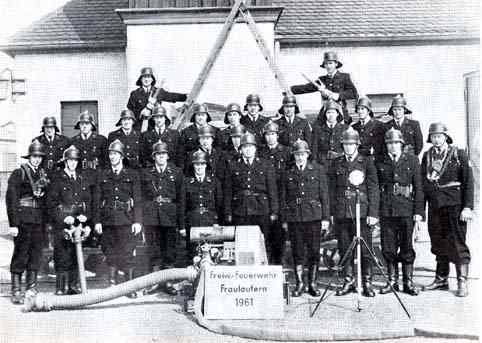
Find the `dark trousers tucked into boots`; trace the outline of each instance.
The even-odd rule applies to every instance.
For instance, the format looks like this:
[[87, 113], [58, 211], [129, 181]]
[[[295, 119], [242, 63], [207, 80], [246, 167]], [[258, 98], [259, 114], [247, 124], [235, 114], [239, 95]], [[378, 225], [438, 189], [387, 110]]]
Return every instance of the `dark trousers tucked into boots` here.
[[458, 285], [456, 296], [460, 297], [464, 297], [468, 296], [468, 289], [467, 284], [469, 269], [469, 265], [467, 264], [456, 264], [456, 268]]
[[62, 295], [67, 294], [68, 291], [67, 286], [68, 272], [57, 272], [56, 275], [56, 288], [55, 295]]
[[22, 297], [21, 290], [21, 282], [22, 274], [20, 273], [11, 273], [11, 300], [13, 304], [23, 304], [24, 302], [23, 295]]
[[[130, 280], [134, 279], [134, 268], [129, 268], [126, 272], [128, 280]], [[127, 297], [133, 299], [137, 298], [137, 294], [136, 292], [132, 292], [127, 295]]]
[[316, 297], [320, 296], [321, 294], [318, 288], [317, 282], [318, 270], [319, 267], [318, 264], [315, 264], [310, 266], [309, 273], [309, 279], [308, 292], [311, 296]]
[[351, 262], [352, 261], [348, 261], [344, 268], [344, 282], [341, 288], [337, 289], [336, 294], [336, 296], [342, 296], [352, 292], [356, 290], [355, 287], [355, 280], [353, 276], [353, 266]]
[[38, 293], [37, 286], [37, 277], [38, 273], [37, 271], [33, 271], [27, 270], [26, 279], [26, 296], [35, 295]]
[[395, 268], [395, 264], [391, 263], [387, 263], [387, 276], [388, 280], [386, 285], [380, 289], [379, 293], [381, 294], [385, 294], [389, 293], [393, 290], [392, 289], [396, 290], [395, 286], [396, 279], [395, 272], [396, 269], [398, 274], [398, 269]]
[[303, 265], [296, 265], [295, 268], [295, 273], [296, 285], [294, 290], [293, 291], [292, 296], [294, 297], [298, 297], [305, 291], [305, 287], [303, 281]]
[[414, 285], [413, 280], [413, 264], [402, 264], [403, 284], [403, 292], [413, 296], [415, 296], [419, 294], [419, 289]]
[[449, 263], [447, 259], [445, 259], [439, 258], [441, 259], [437, 259], [436, 272], [435, 278], [433, 282], [432, 283], [428, 285], [423, 287], [424, 292], [425, 291], [434, 290], [440, 289], [441, 290], [448, 290], [449, 288], [448, 282], [449, 270]]

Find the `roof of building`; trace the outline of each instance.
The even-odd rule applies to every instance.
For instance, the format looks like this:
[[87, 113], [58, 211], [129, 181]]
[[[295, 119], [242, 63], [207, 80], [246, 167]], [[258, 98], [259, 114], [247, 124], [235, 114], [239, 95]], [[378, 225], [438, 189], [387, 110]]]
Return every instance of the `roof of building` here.
[[[480, 3], [476, 0], [273, 0], [273, 5], [285, 7], [276, 27], [275, 37], [282, 42], [343, 42], [419, 40], [470, 39], [478, 39], [480, 32], [479, 24], [480, 12]], [[124, 48], [126, 44], [126, 29], [115, 9], [128, 7], [129, 0], [72, 0], [60, 8], [13, 35], [5, 46], [0, 46], [0, 50], [9, 51], [85, 48]]]

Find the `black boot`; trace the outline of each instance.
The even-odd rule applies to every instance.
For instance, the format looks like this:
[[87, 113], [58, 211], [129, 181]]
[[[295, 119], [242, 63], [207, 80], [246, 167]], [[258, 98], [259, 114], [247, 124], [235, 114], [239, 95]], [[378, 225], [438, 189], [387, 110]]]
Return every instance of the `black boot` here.
[[318, 289], [317, 282], [318, 270], [318, 266], [319, 265], [315, 264], [310, 267], [309, 274], [310, 279], [308, 291], [309, 294], [314, 297], [317, 297], [321, 295], [320, 291]]
[[403, 284], [403, 292], [413, 296], [417, 296], [418, 295], [420, 290], [413, 284], [413, 264], [402, 264]]
[[117, 284], [118, 278], [118, 271], [117, 267], [113, 266], [109, 266], [109, 284], [112, 286]]
[[382, 294], [386, 294], [391, 292], [393, 287], [394, 289], [395, 287], [395, 264], [391, 263], [387, 263], [387, 275], [388, 279], [386, 285], [380, 289], [379, 293]]
[[[162, 285], [158, 283], [150, 287], [143, 290], [143, 294], [146, 295], [151, 295], [160, 292], [162, 289]], [[151, 272], [156, 272], [160, 270], [160, 266], [153, 266]]]
[[456, 292], [456, 296], [460, 297], [464, 297], [468, 296], [468, 289], [467, 284], [469, 269], [469, 265], [467, 264], [456, 264], [457, 277], [458, 283], [458, 287]]
[[362, 286], [363, 290], [362, 291], [362, 295], [366, 297], [375, 297], [375, 292], [373, 289], [371, 281], [371, 275], [364, 275], [363, 277]]
[[399, 282], [399, 264], [397, 261], [394, 265], [394, 287], [395, 291], [399, 292], [400, 291]]
[[62, 295], [66, 294], [65, 290], [66, 284], [66, 273], [64, 272], [59, 272], [57, 273], [56, 274], [56, 288], [55, 295], [61, 296]]
[[295, 270], [296, 286], [292, 293], [292, 296], [295, 297], [299, 297], [304, 292], [303, 275], [303, 265], [296, 265]]
[[346, 265], [344, 282], [341, 288], [337, 289], [335, 296], [342, 296], [352, 292], [356, 290], [355, 285], [355, 280], [353, 277], [353, 267], [350, 263]]
[[426, 286], [423, 286], [422, 290], [424, 291], [435, 290], [439, 289], [442, 290], [448, 290], [449, 288], [448, 282], [449, 268], [449, 263], [444, 261], [445, 262], [437, 262], [435, 280], [430, 284]]
[[21, 293], [21, 282], [22, 274], [20, 273], [11, 273], [11, 302], [14, 304], [22, 304], [24, 303], [24, 299]]
[[38, 293], [37, 286], [37, 282], [38, 272], [36, 271], [27, 271], [26, 278], [27, 276], [26, 285], [26, 291], [25, 295], [28, 296], [36, 295]]
[[[132, 280], [134, 277], [134, 268], [130, 268], [127, 270], [127, 274], [128, 280]], [[132, 292], [127, 295], [127, 297], [133, 299], [137, 298], [137, 294], [136, 292]]]
[[72, 271], [68, 272], [68, 289], [67, 294], [72, 295], [79, 294], [83, 293], [82, 292], [78, 285], [79, 281], [79, 276], [78, 271], [73, 270], [75, 271]]

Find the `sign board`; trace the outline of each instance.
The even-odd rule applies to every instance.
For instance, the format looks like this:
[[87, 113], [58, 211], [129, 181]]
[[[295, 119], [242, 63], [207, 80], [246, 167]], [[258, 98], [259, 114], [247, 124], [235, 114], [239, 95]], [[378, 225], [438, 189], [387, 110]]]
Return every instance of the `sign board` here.
[[284, 314], [283, 287], [284, 278], [281, 266], [211, 266], [206, 268], [205, 273], [205, 317], [208, 319], [282, 319]]

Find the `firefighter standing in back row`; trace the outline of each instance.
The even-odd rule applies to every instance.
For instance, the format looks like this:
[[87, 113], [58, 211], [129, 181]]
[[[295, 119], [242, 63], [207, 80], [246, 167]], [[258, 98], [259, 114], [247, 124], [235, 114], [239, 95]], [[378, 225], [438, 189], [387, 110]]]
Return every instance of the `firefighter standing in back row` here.
[[108, 145], [112, 144], [116, 139], [123, 143], [123, 150], [124, 158], [129, 168], [134, 168], [136, 169], [141, 167], [141, 139], [140, 132], [135, 127], [136, 118], [131, 110], [126, 109], [121, 111], [120, 118], [116, 124], [119, 129], [109, 133], [108, 138]]
[[452, 139], [444, 123], [432, 123], [429, 128], [428, 142], [432, 144], [431, 148], [424, 153], [422, 161], [422, 172], [425, 197], [428, 203], [428, 227], [431, 243], [431, 252], [436, 256], [436, 271], [435, 280], [429, 285], [425, 286], [423, 290], [448, 290], [449, 262], [454, 263], [458, 281], [457, 296], [464, 297], [468, 295], [467, 282], [471, 257], [469, 248], [466, 243], [467, 224], [472, 218], [472, 213], [474, 205], [474, 179], [468, 157], [465, 151], [454, 146]]
[[393, 288], [398, 291], [398, 272], [397, 263], [402, 261], [403, 285], [403, 292], [414, 296], [418, 295], [419, 289], [413, 285], [413, 266], [415, 258], [415, 251], [413, 247], [413, 236], [414, 224], [421, 222], [424, 210], [422, 182], [418, 158], [413, 153], [404, 151], [404, 140], [402, 132], [392, 128], [386, 132], [385, 137], [387, 152], [380, 161], [376, 162], [380, 189], [380, 217], [382, 252], [387, 265], [388, 279], [388, 284], [380, 290], [381, 294], [389, 293]]

